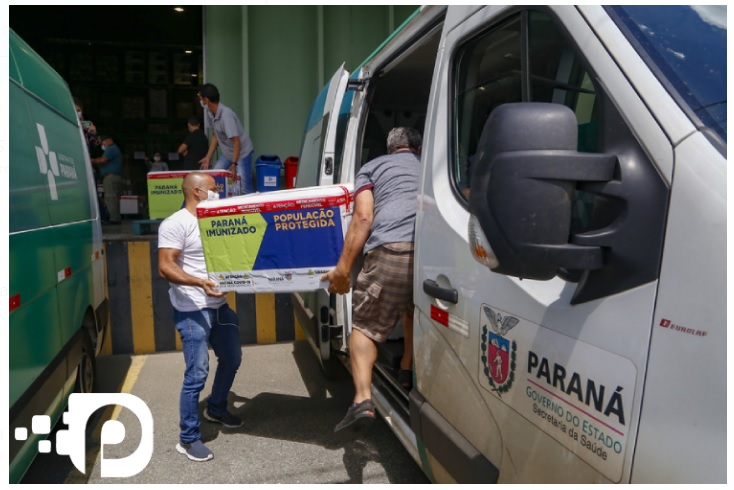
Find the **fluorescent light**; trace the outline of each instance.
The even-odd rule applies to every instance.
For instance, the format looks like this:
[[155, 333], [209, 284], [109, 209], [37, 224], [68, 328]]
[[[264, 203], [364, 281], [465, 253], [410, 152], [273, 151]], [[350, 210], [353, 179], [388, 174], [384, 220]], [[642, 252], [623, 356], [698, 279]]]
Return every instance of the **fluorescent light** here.
[[192, 50], [187, 50], [186, 49], [185, 54], [192, 54]]
[[179, 13], [184, 12], [184, 9], [181, 7], [175, 7], [174, 10]]

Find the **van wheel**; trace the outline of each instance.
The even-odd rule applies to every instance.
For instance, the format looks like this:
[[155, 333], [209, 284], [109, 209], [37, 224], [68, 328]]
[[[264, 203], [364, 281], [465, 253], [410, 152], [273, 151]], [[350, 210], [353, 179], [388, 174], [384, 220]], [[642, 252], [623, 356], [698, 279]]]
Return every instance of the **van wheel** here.
[[83, 338], [82, 356], [78, 368], [75, 389], [76, 393], [90, 393], [94, 391], [96, 380], [96, 363], [94, 347], [88, 333], [84, 330]]

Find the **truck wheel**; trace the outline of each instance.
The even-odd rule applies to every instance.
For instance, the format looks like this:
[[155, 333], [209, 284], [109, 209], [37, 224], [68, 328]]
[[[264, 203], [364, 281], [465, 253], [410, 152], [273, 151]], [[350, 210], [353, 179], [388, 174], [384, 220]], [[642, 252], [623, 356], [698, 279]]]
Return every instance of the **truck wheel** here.
[[94, 391], [96, 380], [96, 360], [94, 347], [88, 333], [84, 330], [83, 335], [83, 341], [82, 354], [77, 372], [75, 391], [79, 393], [90, 393]]

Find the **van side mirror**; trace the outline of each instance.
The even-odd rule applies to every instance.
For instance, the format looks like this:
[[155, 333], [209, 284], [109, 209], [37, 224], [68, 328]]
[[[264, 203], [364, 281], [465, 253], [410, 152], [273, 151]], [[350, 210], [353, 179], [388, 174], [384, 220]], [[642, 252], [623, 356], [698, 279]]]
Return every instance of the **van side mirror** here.
[[575, 114], [566, 106], [548, 103], [510, 103], [499, 106], [490, 114], [480, 138], [471, 177], [470, 211], [477, 219], [498, 261], [492, 270], [497, 273], [529, 279], [548, 280], [557, 275], [559, 268], [574, 270], [590, 270], [602, 268], [604, 262], [604, 249], [600, 246], [570, 244], [572, 208], [574, 193], [578, 182], [605, 182], [613, 178], [617, 160], [615, 155], [581, 153], [577, 152], [578, 128]]

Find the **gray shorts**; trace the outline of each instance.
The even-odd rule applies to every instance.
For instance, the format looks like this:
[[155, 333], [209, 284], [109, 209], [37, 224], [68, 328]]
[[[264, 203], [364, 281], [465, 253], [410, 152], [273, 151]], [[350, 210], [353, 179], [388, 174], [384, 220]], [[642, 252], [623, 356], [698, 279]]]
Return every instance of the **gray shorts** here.
[[376, 342], [383, 342], [389, 337], [404, 313], [412, 311], [413, 305], [413, 242], [387, 244], [377, 247], [366, 254], [362, 269], [357, 278], [352, 296], [353, 310], [353, 328]]

